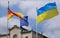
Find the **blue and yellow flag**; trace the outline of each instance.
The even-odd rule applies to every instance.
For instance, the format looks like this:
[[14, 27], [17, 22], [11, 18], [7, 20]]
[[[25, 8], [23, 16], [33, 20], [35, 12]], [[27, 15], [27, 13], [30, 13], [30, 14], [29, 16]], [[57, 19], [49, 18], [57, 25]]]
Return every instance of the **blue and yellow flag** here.
[[42, 7], [38, 9], [37, 10], [37, 24], [43, 21], [51, 18], [59, 14], [58, 13], [57, 7], [55, 2], [52, 3], [49, 3]]

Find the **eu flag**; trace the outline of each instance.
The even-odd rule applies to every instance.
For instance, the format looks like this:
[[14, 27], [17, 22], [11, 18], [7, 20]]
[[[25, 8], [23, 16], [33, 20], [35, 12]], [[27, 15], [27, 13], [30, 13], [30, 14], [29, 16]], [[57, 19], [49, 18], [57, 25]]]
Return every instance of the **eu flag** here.
[[20, 18], [20, 28], [24, 28], [21, 26], [28, 26], [29, 22], [28, 24], [28, 16], [24, 16], [21, 20]]

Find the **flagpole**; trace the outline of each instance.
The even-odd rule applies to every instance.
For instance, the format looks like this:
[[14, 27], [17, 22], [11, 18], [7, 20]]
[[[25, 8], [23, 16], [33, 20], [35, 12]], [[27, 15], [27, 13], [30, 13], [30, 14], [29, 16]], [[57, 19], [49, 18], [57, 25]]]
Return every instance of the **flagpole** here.
[[36, 25], [36, 38], [37, 38], [37, 23]]
[[[8, 32], [9, 34], [8, 25], [8, 16], [7, 19], [7, 38], [8, 38]], [[9, 0], [8, 2], [8, 8], [9, 10]], [[7, 12], [8, 15], [8, 10]]]
[[[37, 27], [38, 25], [36, 20], [36, 38], [38, 38], [37, 34], [38, 36], [37, 32], [38, 34], [38, 28]], [[43, 32], [41, 32], [42, 38], [43, 38]], [[36, 10], [37, 12], [37, 7]], [[36, 19], [37, 21], [37, 18]]]
[[[20, 34], [21, 34], [20, 36], [21, 36], [21, 38], [22, 38], [22, 29], [20, 28], [21, 26], [19, 27], [19, 30], [21, 30]], [[20, 20], [20, 19], [19, 19]], [[20, 25], [20, 24], [19, 25]]]
[[[36, 38], [37, 38], [37, 22], [36, 23]], [[37, 21], [37, 16], [36, 15], [36, 19]], [[37, 7], [36, 10], [37, 12]]]

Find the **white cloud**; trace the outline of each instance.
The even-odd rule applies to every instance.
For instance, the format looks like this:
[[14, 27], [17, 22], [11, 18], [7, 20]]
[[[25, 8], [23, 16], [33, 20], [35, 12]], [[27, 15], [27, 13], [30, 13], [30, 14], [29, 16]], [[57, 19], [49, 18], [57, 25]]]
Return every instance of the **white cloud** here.
[[47, 21], [43, 26], [44, 31], [49, 38], [60, 38], [59, 34], [60, 36], [60, 15], [57, 16], [51, 19], [47, 20]]
[[19, 0], [4, 0], [0, 0], [0, 5], [4, 7], [7, 7], [8, 5], [8, 1], [11, 3], [9, 3], [10, 7], [11, 5], [19, 3]]
[[13, 18], [9, 20], [9, 24], [8, 22], [10, 28], [14, 26], [12, 25], [16, 25], [20, 27], [20, 19], [15, 19]]
[[[20, 1], [20, 3], [24, 3], [24, 2], [26, 3], [22, 5], [28, 6], [28, 4], [30, 8], [30, 4], [33, 5], [35, 1], [36, 2], [39, 2], [41, 3], [39, 4], [43, 4], [40, 2], [46, 2], [47, 1], [49, 2], [50, 1], [50, 2], [55, 0], [48, 0], [44, 1], [46, 0], [41, 1], [43, 0], [0, 0], [0, 5], [4, 6], [4, 7], [8, 6], [8, 1], [10, 2], [10, 6], [14, 4], [18, 4]], [[37, 6], [37, 3], [36, 4], [33, 6]], [[24, 6], [23, 8], [25, 8]], [[31, 2], [32, 2], [32, 3], [31, 4]]]
[[49, 31], [49, 30], [45, 32], [45, 35], [49, 36], [47, 37], [50, 38], [60, 38], [60, 30], [54, 30], [56, 31], [52, 30], [54, 31]]
[[29, 18], [33, 18], [36, 19], [36, 9], [32, 9], [28, 10], [28, 13], [27, 14]]
[[[7, 32], [7, 23], [8, 25], [8, 28], [12, 28], [15, 24], [16, 25], [19, 27], [20, 27], [20, 19], [16, 19], [15, 17], [15, 19], [13, 18], [9, 20], [8, 19], [8, 24], [7, 22], [7, 17], [0, 17], [0, 33], [2, 34], [6, 34]], [[22, 27], [30, 31], [31, 29], [30, 24], [28, 27], [24, 26]]]
[[6, 0], [0, 0], [0, 5], [5, 7], [8, 6], [8, 1]]
[[52, 1], [47, 1], [49, 0], [45, 1], [46, 0], [42, 1], [43, 0], [39, 1], [21, 1], [19, 5], [19, 7], [22, 11], [26, 11], [27, 9], [27, 12], [26, 12], [29, 17], [32, 18], [36, 19], [36, 14], [37, 14], [36, 10], [41, 7], [48, 3], [49, 2], [54, 2]]
[[[6, 19], [8, 18], [4, 17], [0, 17], [0, 24], [1, 26], [6, 26], [7, 24], [7, 20]], [[6, 25], [4, 25], [4, 24], [5, 24]]]
[[43, 6], [47, 3], [50, 2], [54, 2], [54, 0], [49, 0], [51, 1], [47, 0], [42, 0], [38, 1], [20, 1], [20, 3], [19, 7], [24, 10], [24, 9], [29, 8], [39, 8]]
[[[0, 33], [3, 33], [1, 32], [6, 33], [7, 32], [7, 17], [0, 17]], [[18, 19], [10, 19], [8, 22], [9, 22], [8, 25], [9, 28], [13, 27], [15, 25], [20, 26], [20, 20]]]

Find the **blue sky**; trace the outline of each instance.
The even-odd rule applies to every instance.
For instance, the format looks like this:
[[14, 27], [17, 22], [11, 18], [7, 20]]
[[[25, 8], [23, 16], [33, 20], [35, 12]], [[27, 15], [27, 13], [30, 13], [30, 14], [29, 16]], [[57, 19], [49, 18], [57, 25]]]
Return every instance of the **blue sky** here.
[[[59, 34], [60, 36], [60, 13], [59, 9], [60, 11], [60, 5], [59, 7], [60, 3], [59, 0], [43, 0], [45, 1], [39, 0], [28, 0], [24, 1], [18, 0], [9, 0], [10, 2], [9, 6], [10, 4], [9, 8], [14, 12], [21, 12], [22, 13], [26, 16], [28, 16], [29, 20], [28, 18], [29, 24], [29, 28], [32, 28], [35, 32], [36, 28], [36, 15], [37, 17], [36, 13], [37, 15], [36, 8], [38, 9], [45, 5], [46, 4], [50, 2], [56, 2], [58, 11], [59, 11], [59, 13], [59, 15], [51, 19], [47, 20], [44, 21], [37, 25], [37, 31], [39, 32], [43, 32], [44, 34], [45, 35], [46, 35], [50, 38], [58, 38], [56, 37], [60, 38]], [[7, 31], [7, 27], [6, 29], [7, 25], [7, 13], [8, 9], [7, 11], [8, 5], [8, 1], [6, 0], [1, 0], [0, 3], [0, 33], [3, 33], [1, 32], [6, 33]], [[12, 25], [16, 25], [20, 26], [20, 19], [17, 17], [15, 16], [9, 20], [9, 24], [8, 22], [10, 28], [14, 26]]]

